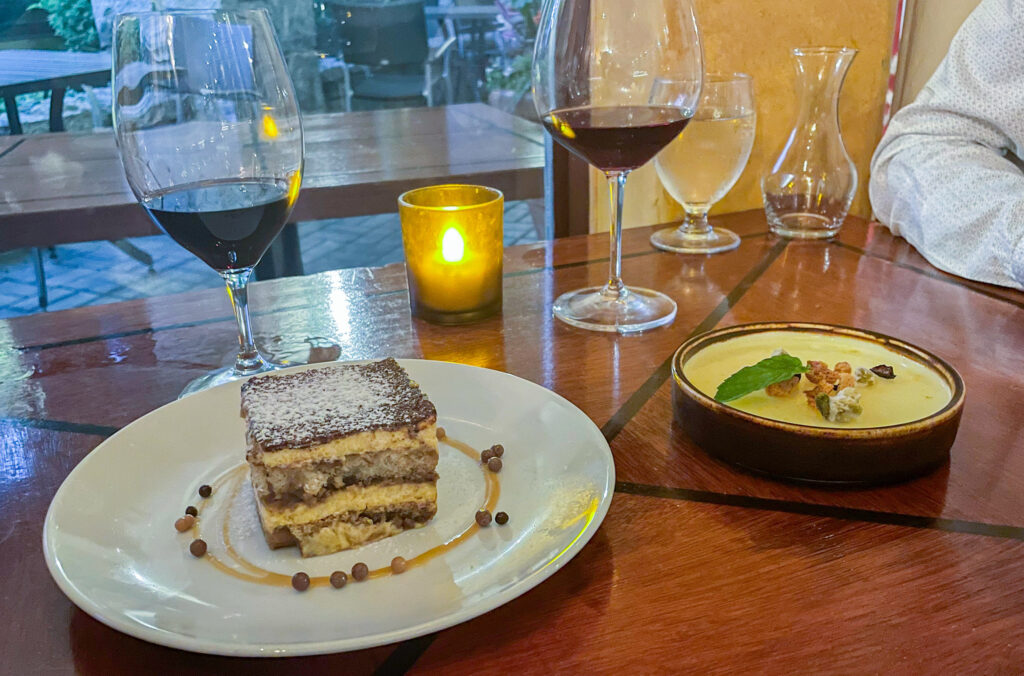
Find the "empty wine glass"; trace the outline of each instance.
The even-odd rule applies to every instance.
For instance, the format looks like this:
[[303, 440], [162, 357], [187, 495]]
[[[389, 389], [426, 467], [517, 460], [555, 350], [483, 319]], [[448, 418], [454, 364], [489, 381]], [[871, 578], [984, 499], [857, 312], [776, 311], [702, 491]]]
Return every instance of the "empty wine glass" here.
[[225, 280], [239, 330], [239, 351], [233, 366], [203, 376], [189, 384], [183, 395], [236, 379], [276, 368], [261, 356], [253, 341], [247, 305], [247, 284], [253, 269], [286, 222], [300, 190], [303, 156], [302, 131], [294, 90], [266, 9], [235, 11], [208, 10], [155, 12], [120, 15], [115, 22], [113, 53], [114, 132], [130, 188], [156, 224], [173, 239], [217, 271]]
[[[624, 190], [629, 173], [649, 161], [687, 125], [697, 106], [703, 69], [701, 40], [691, 0], [619, 0], [599, 4], [590, 0], [550, 0], [544, 6], [535, 47], [532, 76], [535, 105], [545, 127], [557, 141], [573, 153], [606, 174], [610, 186], [612, 206], [610, 271], [608, 281], [602, 286], [563, 293], [554, 303], [553, 314], [569, 324], [586, 329], [625, 333], [644, 330], [670, 323], [676, 315], [676, 302], [658, 291], [626, 286], [621, 279], [621, 233]], [[689, 83], [689, 87], [656, 88], [658, 79]]]
[[[684, 132], [657, 155], [655, 165], [659, 178], [670, 195], [684, 207], [685, 217], [681, 226], [656, 231], [651, 237], [652, 244], [660, 249], [681, 253], [708, 254], [731, 250], [739, 245], [740, 237], [728, 229], [710, 226], [707, 215], [712, 206], [728, 193], [743, 172], [749, 158], [755, 137], [756, 117], [752, 79], [747, 74], [710, 74], [704, 77], [700, 101], [696, 113]], [[661, 80], [657, 86], [672, 89], [680, 87], [689, 88], [689, 84]]]

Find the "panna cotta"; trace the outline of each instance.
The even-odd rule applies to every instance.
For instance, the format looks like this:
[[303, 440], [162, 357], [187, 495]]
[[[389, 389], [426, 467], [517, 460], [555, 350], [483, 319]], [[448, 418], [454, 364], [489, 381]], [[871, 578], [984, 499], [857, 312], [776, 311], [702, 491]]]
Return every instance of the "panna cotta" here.
[[[711, 344], [691, 356], [683, 366], [683, 375], [699, 391], [712, 398], [723, 381], [745, 367], [751, 366], [782, 350], [805, 364], [809, 361], [823, 362], [831, 367], [844, 361], [854, 369], [870, 369], [879, 365], [891, 365], [895, 378], [876, 378], [855, 388], [859, 398], [859, 412], [853, 419], [829, 421], [800, 390], [788, 396], [771, 396], [762, 388], [727, 403], [731, 406], [750, 414], [784, 422], [815, 427], [862, 428], [893, 426], [925, 418], [944, 408], [952, 400], [952, 391], [942, 375], [925, 365], [875, 342], [846, 335], [798, 331], [765, 331], [738, 336]], [[806, 378], [802, 378], [800, 388], [807, 389]]]

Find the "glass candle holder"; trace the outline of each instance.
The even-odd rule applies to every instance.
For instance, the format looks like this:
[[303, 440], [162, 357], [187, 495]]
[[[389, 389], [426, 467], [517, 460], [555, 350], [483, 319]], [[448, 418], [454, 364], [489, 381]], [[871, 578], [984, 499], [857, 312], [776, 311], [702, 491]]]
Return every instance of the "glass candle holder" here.
[[503, 196], [497, 189], [468, 185], [441, 185], [415, 189], [402, 194], [398, 200], [412, 312], [414, 316], [439, 324], [461, 324], [480, 320], [500, 312], [502, 304]]

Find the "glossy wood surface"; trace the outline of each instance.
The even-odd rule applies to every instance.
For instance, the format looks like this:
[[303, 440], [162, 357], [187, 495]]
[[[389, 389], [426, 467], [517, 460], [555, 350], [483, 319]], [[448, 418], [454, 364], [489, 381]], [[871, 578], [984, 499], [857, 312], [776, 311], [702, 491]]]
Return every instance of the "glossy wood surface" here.
[[[260, 343], [272, 352], [316, 336], [339, 344], [342, 359], [391, 356], [442, 359], [499, 369], [533, 380], [569, 398], [591, 417], [611, 442], [619, 481], [610, 513], [592, 542], [562, 570], [533, 591], [474, 621], [394, 646], [317, 658], [257, 661], [200, 656], [150, 645], [109, 629], [71, 606], [48, 577], [40, 547], [42, 522], [51, 496], [77, 462], [119, 427], [173, 399], [188, 380], [228, 360], [234, 329], [224, 293], [209, 291], [0, 321], [0, 541], [0, 602], [12, 619], [0, 638], [5, 672], [108, 673], [511, 673], [794, 672], [1013, 673], [1024, 665], [1024, 424], [1019, 413], [1024, 387], [1024, 294], [965, 282], [936, 271], [884, 229], [851, 219], [835, 243], [787, 243], [769, 236], [762, 212], [745, 212], [715, 219], [745, 236], [737, 251], [700, 259], [653, 251], [645, 228], [624, 233], [624, 278], [666, 292], [679, 302], [679, 316], [670, 326], [630, 338], [587, 333], [553, 321], [549, 308], [556, 294], [606, 275], [607, 238], [597, 235], [513, 248], [506, 253], [505, 308], [501, 316], [467, 327], [443, 328], [410, 319], [403, 266], [342, 271], [257, 283], [250, 294]], [[672, 425], [668, 394], [669, 358], [687, 337], [720, 325], [767, 320], [824, 321], [890, 333], [931, 350], [961, 370], [967, 385], [967, 406], [950, 465], [914, 482], [866, 490], [823, 490], [774, 482], [738, 471], [708, 457]]]
[[[483, 184], [501, 189], [509, 201], [543, 196], [544, 142], [541, 126], [481, 104], [464, 104], [433, 108], [416, 108], [316, 115], [304, 117], [305, 169], [302, 190], [292, 216], [293, 222], [397, 211], [396, 196], [411, 188], [439, 183], [460, 182]], [[21, 247], [146, 235], [158, 232], [129, 190], [111, 131], [89, 134], [44, 134], [28, 136], [8, 146], [0, 145], [0, 251]]]

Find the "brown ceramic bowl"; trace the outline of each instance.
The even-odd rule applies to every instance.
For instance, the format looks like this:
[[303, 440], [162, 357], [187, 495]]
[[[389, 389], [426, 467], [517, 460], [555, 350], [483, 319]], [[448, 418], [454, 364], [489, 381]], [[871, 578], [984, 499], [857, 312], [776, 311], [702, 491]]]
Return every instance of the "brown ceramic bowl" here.
[[[929, 472], [946, 463], [958, 429], [965, 397], [963, 379], [949, 364], [927, 351], [894, 338], [868, 331], [833, 325], [785, 322], [738, 325], [705, 333], [684, 343], [672, 358], [674, 419], [693, 441], [712, 456], [749, 470], [783, 480], [842, 485], [868, 485], [902, 481]], [[933, 370], [948, 384], [953, 396], [947, 405], [935, 413], [915, 421], [886, 427], [840, 429], [808, 426], [778, 421], [751, 414], [719, 402], [698, 390], [683, 374], [683, 367], [691, 357], [710, 345], [743, 335], [765, 331], [788, 331], [838, 334], [878, 343]]]

